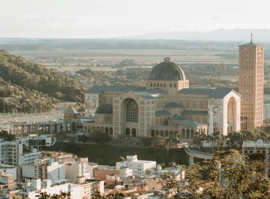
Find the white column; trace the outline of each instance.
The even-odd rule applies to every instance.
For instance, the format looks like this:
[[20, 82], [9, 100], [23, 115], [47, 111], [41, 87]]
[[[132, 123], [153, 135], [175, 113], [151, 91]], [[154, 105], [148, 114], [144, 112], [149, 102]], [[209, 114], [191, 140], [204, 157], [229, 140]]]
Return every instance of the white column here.
[[194, 161], [194, 157], [190, 155], [189, 156], [189, 162], [191, 168], [192, 166]]
[[213, 133], [213, 112], [212, 107], [208, 108], [210, 109], [209, 118], [209, 126], [208, 135], [212, 135]]

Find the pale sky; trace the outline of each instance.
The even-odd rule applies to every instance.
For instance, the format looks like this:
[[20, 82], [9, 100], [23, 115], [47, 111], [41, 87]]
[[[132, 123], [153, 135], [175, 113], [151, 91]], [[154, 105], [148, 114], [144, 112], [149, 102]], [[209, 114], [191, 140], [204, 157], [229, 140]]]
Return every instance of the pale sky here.
[[1, 0], [0, 13], [0, 37], [18, 37], [41, 38], [107, 38], [135, 36], [150, 33], [160, 33], [176, 31], [199, 31], [204, 32], [219, 29], [253, 28], [258, 29], [270, 29], [270, 14], [269, 10], [270, 4], [270, 0]]

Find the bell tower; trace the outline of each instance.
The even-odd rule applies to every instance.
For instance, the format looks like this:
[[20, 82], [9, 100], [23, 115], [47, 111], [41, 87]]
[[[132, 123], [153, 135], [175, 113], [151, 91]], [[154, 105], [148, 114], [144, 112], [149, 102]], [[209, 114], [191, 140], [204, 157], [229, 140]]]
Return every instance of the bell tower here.
[[251, 33], [251, 39], [250, 43], [244, 44], [239, 46], [239, 92], [241, 95], [241, 130], [251, 130], [257, 127], [260, 127], [263, 123], [263, 104], [264, 82], [264, 47], [265, 46], [253, 43], [252, 38], [253, 35]]

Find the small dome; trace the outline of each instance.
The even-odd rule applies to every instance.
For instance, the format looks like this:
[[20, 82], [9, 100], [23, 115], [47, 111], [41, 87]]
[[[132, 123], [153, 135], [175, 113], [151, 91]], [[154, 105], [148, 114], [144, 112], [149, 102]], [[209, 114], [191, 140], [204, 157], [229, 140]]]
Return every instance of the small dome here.
[[164, 58], [164, 61], [156, 65], [151, 72], [149, 80], [160, 80], [171, 81], [186, 80], [185, 74], [181, 67], [176, 64], [173, 62], [170, 61], [172, 60], [168, 57]]
[[63, 112], [66, 113], [77, 113], [77, 111], [72, 107], [74, 106], [70, 106]]
[[101, 104], [96, 110], [96, 114], [113, 114], [113, 106], [111, 104], [105, 103], [103, 104]]

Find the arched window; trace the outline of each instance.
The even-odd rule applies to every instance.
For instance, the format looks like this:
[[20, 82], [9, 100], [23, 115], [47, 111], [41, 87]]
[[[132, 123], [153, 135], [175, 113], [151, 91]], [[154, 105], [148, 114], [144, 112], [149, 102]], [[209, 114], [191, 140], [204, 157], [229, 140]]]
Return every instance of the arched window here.
[[165, 133], [165, 137], [168, 137], [168, 131], [166, 129]]
[[185, 139], [185, 129], [182, 129], [182, 139]]
[[128, 103], [127, 101], [126, 110], [126, 122], [138, 122], [138, 105], [136, 101], [132, 99], [129, 99]]
[[154, 83], [154, 87], [156, 87], [156, 83]]
[[207, 118], [205, 116], [203, 119], [203, 124], [207, 124]]
[[162, 87], [162, 83], [161, 82], [160, 87]]
[[159, 83], [157, 83], [157, 87], [159, 87]]
[[186, 131], [186, 139], [190, 139], [189, 130], [188, 128]]
[[166, 84], [164, 82], [164, 87], [166, 87]]
[[174, 83], [174, 87], [176, 87], [176, 83]]
[[197, 116], [195, 121], [197, 122], [200, 122], [200, 118], [198, 117]]
[[203, 104], [204, 105], [202, 101], [200, 103], [200, 108], [203, 109], [204, 108]]
[[177, 114], [174, 114], [174, 117], [177, 117]]
[[164, 137], [164, 131], [162, 130], [161, 129], [160, 136]]
[[172, 87], [172, 84], [170, 84], [170, 87]]
[[194, 137], [194, 130], [192, 128], [191, 133], [191, 139], [195, 138]]
[[153, 86], [152, 82], [151, 85], [150, 83], [151, 87]]

